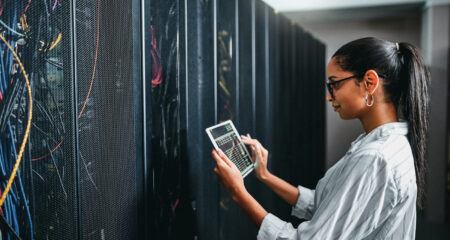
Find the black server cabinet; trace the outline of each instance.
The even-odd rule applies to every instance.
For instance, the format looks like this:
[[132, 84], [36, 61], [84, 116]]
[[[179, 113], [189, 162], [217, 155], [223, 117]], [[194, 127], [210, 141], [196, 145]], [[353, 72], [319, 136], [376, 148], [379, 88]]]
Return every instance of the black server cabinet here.
[[[253, 135], [253, 91], [253, 75], [252, 68], [253, 64], [252, 60], [252, 34], [252, 16], [252, 1], [231, 1], [218, 0], [215, 5], [217, 36], [217, 92], [217, 96], [218, 122], [231, 119], [242, 134], [249, 133]], [[250, 238], [256, 235], [254, 228], [249, 220], [234, 202], [229, 194], [220, 185], [218, 211], [219, 209], [219, 220], [218, 239], [225, 239]], [[254, 185], [254, 179], [250, 176], [246, 180], [248, 187]], [[234, 227], [230, 228], [233, 223]]]
[[[313, 188], [324, 173], [324, 160], [325, 132], [324, 128], [325, 98], [324, 88], [325, 74], [324, 64], [325, 48], [323, 44], [282, 15], [277, 15], [275, 22], [277, 34], [275, 38], [276, 60], [275, 66], [274, 109], [273, 163], [272, 168], [275, 173], [292, 184]], [[284, 219], [298, 222], [290, 217], [290, 208], [279, 197], [274, 198], [275, 213]]]
[[77, 163], [79, 219], [82, 239], [104, 238], [119, 239], [129, 239], [138, 238], [140, 229], [138, 227], [138, 191], [141, 191], [138, 178], [142, 160], [142, 118], [142, 93], [140, 46], [140, 1], [73, 1], [74, 60], [76, 107], [78, 114], [76, 119], [77, 149]]
[[[276, 25], [277, 31], [275, 47], [277, 56], [276, 59], [276, 70], [274, 92], [275, 97], [274, 118], [274, 139], [272, 163], [274, 174], [287, 181], [293, 184], [290, 178], [289, 171], [289, 164], [290, 162], [288, 152], [289, 147], [292, 143], [288, 139], [290, 135], [291, 127], [291, 116], [288, 114], [290, 109], [289, 103], [291, 96], [288, 95], [290, 80], [290, 63], [289, 52], [290, 30], [289, 32], [290, 21], [282, 15], [277, 14]], [[285, 217], [289, 216], [289, 208], [281, 198], [275, 197], [274, 202], [276, 216]]]
[[[272, 93], [270, 89], [273, 59], [268, 59], [270, 46], [269, 37], [275, 37], [269, 32], [275, 29], [273, 25], [269, 25], [269, 14], [274, 14], [272, 10], [260, 1], [236, 1], [228, 2], [219, 0], [210, 2], [196, 1], [188, 2], [186, 6], [185, 31], [187, 35], [185, 45], [186, 73], [185, 77], [186, 81], [181, 83], [181, 115], [185, 112], [187, 116], [180, 126], [186, 127], [186, 151], [183, 157], [189, 167], [190, 199], [195, 218], [194, 233], [201, 239], [245, 239], [254, 237], [257, 230], [232, 200], [229, 195], [218, 183], [212, 170], [215, 164], [210, 155], [212, 147], [204, 131], [205, 128], [223, 120], [232, 119], [240, 131], [270, 142], [272, 121], [265, 117], [270, 115]], [[254, 176], [249, 176], [246, 180], [246, 186], [258, 200], [270, 208], [271, 199], [267, 188], [258, 183]], [[260, 124], [261, 128], [256, 132], [256, 124]], [[198, 173], [199, 169], [204, 169], [203, 174]]]
[[[254, 106], [255, 132], [253, 136], [259, 140], [264, 147], [268, 150], [271, 156], [272, 150], [273, 98], [273, 90], [272, 92], [273, 83], [272, 78], [274, 70], [274, 62], [271, 44], [273, 44], [273, 26], [270, 25], [270, 15], [274, 10], [267, 6], [262, 0], [254, 0], [254, 16], [253, 55], [254, 89], [255, 93], [253, 102]], [[269, 210], [272, 208], [272, 192], [265, 186], [256, 179], [255, 189], [252, 193], [256, 200]], [[269, 155], [269, 163], [268, 168], [270, 171], [272, 162]]]
[[[204, 130], [217, 122], [217, 87], [218, 72], [216, 71], [218, 51], [223, 51], [216, 48], [218, 40], [217, 36], [217, 29], [215, 25], [215, 3], [211, 1], [187, 1], [186, 7], [185, 30], [186, 75], [181, 85], [183, 89], [180, 94], [185, 101], [180, 112], [184, 112], [186, 117], [183, 122], [185, 136], [184, 140], [183, 157], [189, 166], [184, 170], [188, 171], [189, 177], [190, 189], [188, 201], [194, 214], [188, 225], [199, 239], [218, 239], [219, 215], [218, 209], [219, 187], [213, 169], [215, 164], [211, 157], [211, 146], [210, 141]], [[221, 41], [227, 41], [223, 32]], [[223, 62], [224, 68], [232, 63]], [[194, 239], [193, 235], [186, 239]]]
[[150, 10], [144, 12], [150, 16], [146, 21], [146, 31], [150, 31], [146, 38], [146, 48], [151, 50], [145, 54], [151, 55], [151, 65], [147, 64], [147, 71], [151, 71], [151, 79], [147, 77], [146, 82], [151, 84], [151, 89], [148, 90], [147, 107], [152, 112], [148, 119], [152, 124], [147, 130], [151, 153], [148, 157], [150, 161], [148, 175], [149, 187], [149, 208], [150, 220], [149, 237], [156, 239], [192, 239], [195, 233], [196, 226], [193, 220], [195, 206], [192, 206], [190, 186], [189, 181], [189, 168], [187, 155], [188, 151], [186, 139], [186, 126], [189, 113], [186, 109], [188, 102], [187, 92], [189, 85], [187, 81], [188, 72], [185, 66], [189, 64], [186, 43], [188, 35], [187, 24], [191, 24], [192, 16], [187, 14], [187, 1], [172, 0], [168, 1], [162, 0], [150, 1]]
[[[143, 222], [138, 218], [143, 190], [143, 141], [142, 124], [143, 90], [141, 55], [141, 2], [137, 0], [127, 1], [11, 1], [2, 3], [1, 20], [14, 28], [12, 32], [1, 33], [16, 50], [24, 65], [31, 83], [33, 106], [32, 123], [26, 150], [21, 162], [19, 173], [13, 183], [10, 197], [3, 209], [7, 221], [2, 223], [2, 236], [10, 240], [15, 233], [3, 227], [9, 224], [19, 224], [13, 230], [24, 239], [136, 239], [142, 236]], [[17, 140], [23, 139], [26, 122], [28, 95], [22, 85], [21, 94], [13, 112], [18, 120], [13, 122]], [[17, 78], [19, 84], [25, 83], [23, 78]], [[2, 178], [2, 191], [7, 180]], [[1, 144], [8, 142], [2, 135]], [[2, 42], [2, 53], [7, 48]], [[23, 182], [24, 191], [20, 190]], [[8, 56], [5, 60], [13, 60]]]
[[[203, 129], [219, 122], [232, 119], [241, 133], [249, 133], [260, 140], [270, 151], [270, 169], [278, 175], [292, 183], [313, 187], [323, 172], [324, 131], [323, 127], [324, 107], [323, 81], [324, 73], [324, 46], [289, 20], [258, 0], [238, 1], [215, 0], [211, 1], [154, 0], [146, 4], [145, 28], [146, 60], [146, 114], [148, 171], [146, 176], [149, 195], [149, 227], [148, 235], [155, 239], [247, 239], [256, 237], [257, 230], [233, 201], [229, 195], [218, 182], [213, 170], [215, 164], [210, 155], [212, 146]], [[246, 178], [246, 187], [267, 210], [289, 221], [290, 208], [251, 175]], [[300, 157], [297, 149], [302, 149], [303, 153]]]

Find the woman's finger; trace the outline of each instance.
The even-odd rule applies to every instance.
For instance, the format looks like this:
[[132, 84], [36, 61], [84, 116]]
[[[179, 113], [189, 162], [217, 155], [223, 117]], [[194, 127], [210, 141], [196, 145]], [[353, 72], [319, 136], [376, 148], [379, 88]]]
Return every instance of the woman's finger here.
[[256, 160], [255, 155], [256, 157], [256, 151], [255, 147], [251, 145], [250, 148], [251, 148], [252, 162], [254, 163]]
[[220, 158], [214, 149], [213, 149], [211, 153], [211, 154], [213, 158], [216, 162], [217, 165], [219, 165], [219, 158]]
[[263, 159], [263, 155], [261, 146], [259, 145], [258, 145], [254, 148], [256, 148], [256, 152], [258, 157], [258, 159]]
[[255, 148], [258, 147], [262, 149], [264, 149], [264, 147], [260, 144], [258, 140], [254, 139], [249, 140], [249, 139], [244, 140], [243, 138], [243, 142], [248, 145], [255, 147]]
[[227, 166], [227, 165], [220, 155], [216, 150], [212, 150], [212, 155], [215, 160], [218, 167], [222, 167]]
[[262, 144], [256, 139], [252, 139], [248, 133], [247, 136], [241, 135], [241, 138], [243, 142], [249, 145], [251, 144], [252, 145], [256, 145], [258, 144], [262, 146]]
[[234, 163], [229, 160], [227, 156], [219, 149], [219, 151], [218, 151], [220, 156], [224, 163], [225, 162], [229, 167], [233, 167], [234, 165]]
[[217, 158], [219, 158], [215, 160], [218, 161], [222, 164], [229, 165], [226, 160], [227, 160], [227, 158], [225, 154], [224, 154], [222, 150], [218, 149], [219, 150], [214, 150], [215, 153]]
[[263, 156], [267, 156], [266, 152], [267, 154], [268, 152], [266, 148], [264, 148], [264, 147], [257, 139], [254, 140], [258, 143], [257, 144], [259, 147]]
[[258, 144], [257, 140], [253, 139], [245, 138], [241, 138], [243, 143], [244, 143], [248, 145], [256, 145]]

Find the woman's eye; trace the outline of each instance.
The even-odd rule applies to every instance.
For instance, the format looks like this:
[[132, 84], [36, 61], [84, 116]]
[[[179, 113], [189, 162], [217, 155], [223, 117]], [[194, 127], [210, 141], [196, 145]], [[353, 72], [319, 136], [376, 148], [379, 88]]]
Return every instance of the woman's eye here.
[[340, 87], [342, 82], [336, 82], [335, 84], [335, 88], [338, 89], [340, 88], [338, 87]]

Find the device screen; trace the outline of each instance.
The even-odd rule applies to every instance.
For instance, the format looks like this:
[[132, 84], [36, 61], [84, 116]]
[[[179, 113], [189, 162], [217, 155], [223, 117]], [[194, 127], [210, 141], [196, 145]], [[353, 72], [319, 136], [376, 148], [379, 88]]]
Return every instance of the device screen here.
[[217, 145], [237, 167], [242, 173], [252, 165], [251, 157], [249, 156], [245, 146], [237, 135], [233, 128], [234, 127], [229, 123], [213, 128], [210, 131], [212, 136], [214, 140]]

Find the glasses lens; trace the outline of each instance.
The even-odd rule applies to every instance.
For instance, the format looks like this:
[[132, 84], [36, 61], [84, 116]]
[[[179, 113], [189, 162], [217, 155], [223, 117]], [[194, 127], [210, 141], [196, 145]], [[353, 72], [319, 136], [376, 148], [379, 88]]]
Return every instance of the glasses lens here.
[[333, 94], [333, 90], [330, 83], [328, 83], [326, 84], [329, 94], [330, 92], [331, 97], [334, 98]]

